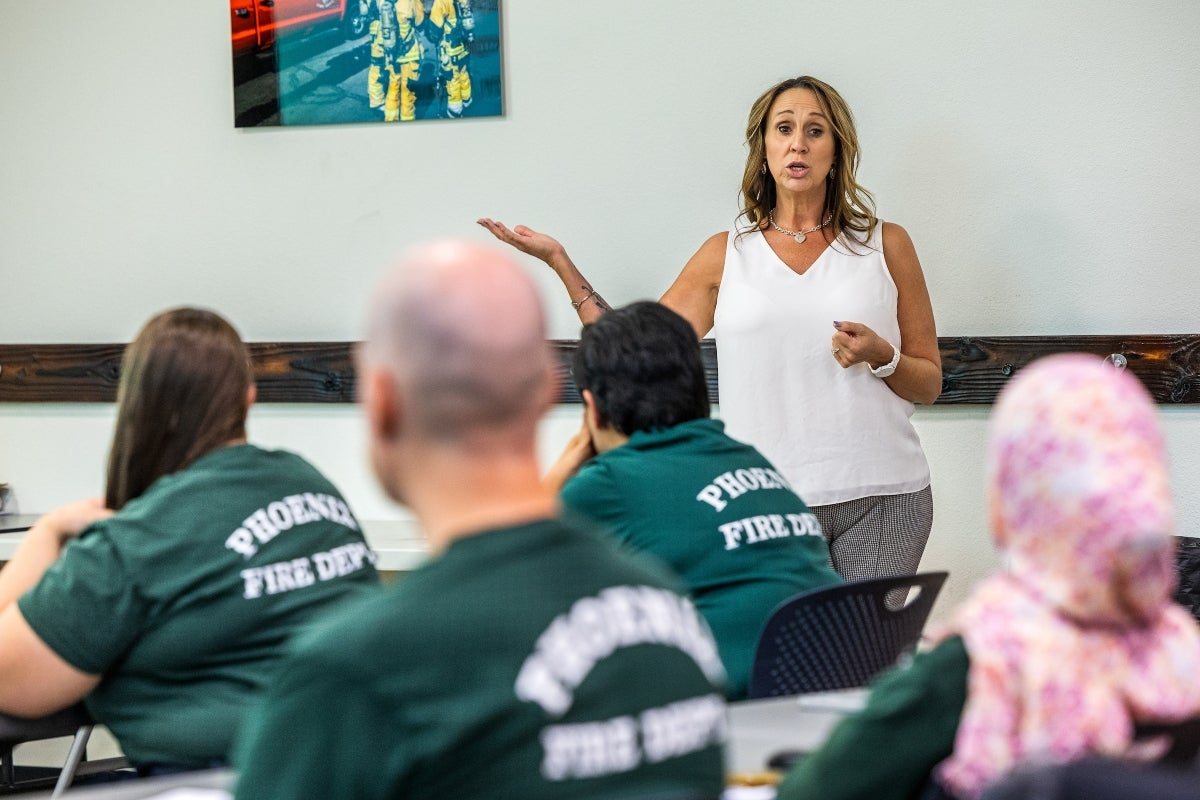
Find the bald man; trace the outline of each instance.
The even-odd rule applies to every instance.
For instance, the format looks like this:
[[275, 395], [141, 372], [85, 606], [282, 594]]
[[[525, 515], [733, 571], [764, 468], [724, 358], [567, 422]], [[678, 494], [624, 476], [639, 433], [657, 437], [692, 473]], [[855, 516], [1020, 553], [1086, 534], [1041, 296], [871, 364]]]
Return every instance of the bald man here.
[[238, 798], [524, 798], [716, 798], [722, 790], [723, 668], [708, 628], [672, 578], [659, 567], [615, 551], [607, 537], [560, 517], [554, 493], [541, 482], [535, 447], [538, 422], [554, 396], [554, 372], [536, 289], [520, 269], [495, 251], [444, 241], [414, 249], [384, 278], [373, 298], [358, 371], [373, 470], [387, 494], [413, 511], [428, 541], [431, 559], [384, 594], [339, 615], [301, 642], [248, 725], [238, 754]]

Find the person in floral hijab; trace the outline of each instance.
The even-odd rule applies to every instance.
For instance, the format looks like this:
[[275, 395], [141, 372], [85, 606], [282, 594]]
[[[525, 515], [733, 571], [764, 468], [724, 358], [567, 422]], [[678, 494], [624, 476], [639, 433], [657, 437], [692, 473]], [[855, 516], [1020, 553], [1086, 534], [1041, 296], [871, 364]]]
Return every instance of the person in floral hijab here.
[[1004, 567], [981, 583], [944, 629], [932, 636], [937, 646], [879, 680], [863, 713], [844, 722], [820, 751], [801, 763], [780, 788], [779, 798], [916, 798], [929, 789], [930, 779], [953, 797], [976, 798], [1019, 763], [1064, 763], [1091, 755], [1151, 759], [1161, 753], [1161, 742], [1133, 742], [1136, 723], [1176, 721], [1200, 714], [1200, 625], [1172, 599], [1176, 581], [1173, 534], [1176, 530], [1164, 446], [1153, 402], [1137, 379], [1093, 357], [1072, 354], [1047, 357], [1025, 368], [1002, 393], [993, 412], [988, 455], [990, 524]]

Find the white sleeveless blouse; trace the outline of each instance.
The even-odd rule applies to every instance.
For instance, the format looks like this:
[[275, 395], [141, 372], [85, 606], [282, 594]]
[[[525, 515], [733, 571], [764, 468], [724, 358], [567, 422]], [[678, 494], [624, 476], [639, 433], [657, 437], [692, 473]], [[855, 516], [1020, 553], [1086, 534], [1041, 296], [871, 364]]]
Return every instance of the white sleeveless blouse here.
[[758, 448], [786, 476], [799, 495], [810, 505], [824, 505], [870, 496], [915, 492], [929, 485], [928, 465], [912, 422], [913, 404], [894, 393], [862, 363], [844, 370], [830, 354], [834, 320], [864, 323], [899, 348], [901, 343], [897, 314], [897, 290], [883, 257], [881, 222], [866, 245], [855, 241], [853, 251], [839, 237], [802, 276], [795, 273], [774, 253], [759, 230], [738, 238], [736, 230], [729, 234], [713, 329], [717, 349], [720, 410], [728, 434]]

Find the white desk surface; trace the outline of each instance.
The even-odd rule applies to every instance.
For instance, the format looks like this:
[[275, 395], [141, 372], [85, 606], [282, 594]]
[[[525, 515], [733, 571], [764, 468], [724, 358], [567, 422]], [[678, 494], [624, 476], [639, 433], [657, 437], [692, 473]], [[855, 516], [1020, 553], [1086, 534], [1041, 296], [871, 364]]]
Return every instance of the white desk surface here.
[[[134, 779], [89, 787], [83, 786], [70, 789], [62, 796], [69, 798], [77, 797], [81, 800], [230, 800], [236, 773], [225, 769], [154, 778]], [[53, 797], [51, 793], [21, 795], [28, 800], [42, 800]]]
[[866, 701], [868, 689], [849, 690], [729, 703], [727, 710], [728, 731], [726, 769], [727, 773], [755, 773], [764, 771], [771, 756], [784, 751], [812, 752], [822, 745], [836, 724], [844, 717], [862, 708]]
[[3, 533], [26, 530], [34, 524], [40, 516], [35, 514], [0, 514], [0, 533]]
[[[375, 521], [365, 520], [361, 523], [368, 543], [378, 555], [377, 568], [382, 571], [401, 572], [412, 570], [426, 558], [427, 549], [415, 522], [398, 520], [390, 521]], [[0, 562], [11, 558], [24, 535], [24, 530], [0, 533]], [[27, 528], [38, 520], [38, 515], [0, 515], [0, 530], [15, 527]]]

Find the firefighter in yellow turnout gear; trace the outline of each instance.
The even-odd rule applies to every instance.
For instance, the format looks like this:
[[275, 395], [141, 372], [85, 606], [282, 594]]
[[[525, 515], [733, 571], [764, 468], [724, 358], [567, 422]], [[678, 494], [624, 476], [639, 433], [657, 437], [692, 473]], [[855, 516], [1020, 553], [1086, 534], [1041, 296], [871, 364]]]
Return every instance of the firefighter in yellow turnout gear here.
[[[370, 23], [371, 45], [371, 60], [368, 72], [368, 98], [371, 109], [383, 107], [384, 121], [410, 121], [415, 119], [416, 96], [413, 86], [419, 77], [422, 49], [416, 30], [425, 20], [425, 12], [421, 0], [375, 0], [378, 16]], [[383, 82], [385, 73], [387, 77], [386, 94]]]
[[447, 113], [451, 118], [461, 116], [465, 107], [471, 103], [472, 91], [469, 69], [469, 45], [473, 40], [474, 21], [469, 0], [434, 0], [429, 15], [431, 24], [441, 30], [442, 36], [439, 45], [439, 57], [442, 69]]

